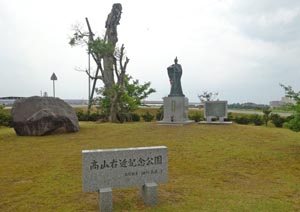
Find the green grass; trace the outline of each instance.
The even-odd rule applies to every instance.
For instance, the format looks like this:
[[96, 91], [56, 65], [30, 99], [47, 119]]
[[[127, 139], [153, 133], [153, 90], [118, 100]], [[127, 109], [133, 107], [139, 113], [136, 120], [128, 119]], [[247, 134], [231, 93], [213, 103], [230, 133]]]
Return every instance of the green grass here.
[[300, 134], [284, 129], [240, 125], [234, 124], [227, 126], [204, 125], [192, 124], [181, 127], [167, 126], [158, 126], [155, 122], [148, 123], [142, 122], [136, 123], [114, 124], [107, 123], [97, 124], [90, 122], [80, 123], [81, 128], [80, 132], [72, 134], [56, 134], [51, 136], [37, 137], [20, 137], [15, 135], [13, 129], [0, 127], [0, 212], [73, 211], [98, 211], [97, 193], [82, 193], [82, 173], [81, 150], [86, 149], [115, 148], [164, 145], [169, 148], [169, 182], [159, 186], [159, 205], [152, 207], [146, 207], [139, 195], [139, 188], [113, 189], [113, 203], [114, 211], [159, 211], [163, 212], [186, 211], [276, 211], [300, 211]]

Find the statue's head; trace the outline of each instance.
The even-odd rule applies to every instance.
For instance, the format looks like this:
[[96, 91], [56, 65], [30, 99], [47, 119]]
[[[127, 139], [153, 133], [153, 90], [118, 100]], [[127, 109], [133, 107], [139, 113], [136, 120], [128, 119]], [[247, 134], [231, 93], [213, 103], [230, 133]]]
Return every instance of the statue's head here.
[[176, 58], [174, 60], [175, 64], [179, 63], [178, 62], [177, 55]]
[[122, 5], [120, 3], [117, 3], [113, 4], [113, 10], [117, 10], [121, 12], [122, 10]]

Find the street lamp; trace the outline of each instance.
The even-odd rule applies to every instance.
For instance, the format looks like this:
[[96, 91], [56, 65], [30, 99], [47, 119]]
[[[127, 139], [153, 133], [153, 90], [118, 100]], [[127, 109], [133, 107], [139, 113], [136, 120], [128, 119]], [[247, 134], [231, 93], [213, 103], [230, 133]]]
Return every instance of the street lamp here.
[[53, 82], [53, 97], [55, 97], [55, 82], [57, 79], [57, 77], [53, 71], [52, 77], [51, 75], [51, 79]]

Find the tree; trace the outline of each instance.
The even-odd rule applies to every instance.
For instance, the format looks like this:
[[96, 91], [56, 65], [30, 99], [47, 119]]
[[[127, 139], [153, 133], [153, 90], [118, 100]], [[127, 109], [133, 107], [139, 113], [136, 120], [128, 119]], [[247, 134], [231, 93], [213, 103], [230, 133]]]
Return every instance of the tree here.
[[218, 95], [217, 91], [216, 93], [214, 93], [206, 91], [204, 91], [203, 94], [199, 95], [198, 94], [198, 98], [199, 98], [201, 102], [209, 101], [213, 101]]
[[296, 106], [295, 104], [293, 108], [294, 112], [294, 117], [287, 123], [287, 127], [292, 130], [297, 132], [300, 131], [300, 91], [296, 92], [293, 90], [291, 86], [286, 86], [282, 84], [279, 85], [285, 90], [285, 96], [292, 99], [296, 101]]
[[[148, 97], [151, 93], [155, 92], [154, 88], [150, 88], [150, 84], [149, 82], [141, 85], [139, 84], [139, 80], [134, 80], [130, 77], [127, 74], [124, 80], [125, 84], [125, 88], [121, 91], [117, 90], [120, 88], [116, 87], [114, 89], [119, 93], [120, 91], [120, 100], [118, 105], [119, 107], [117, 116], [118, 120], [122, 122], [127, 119], [131, 119], [131, 113], [137, 109], [138, 109], [138, 106], [142, 105], [142, 100], [143, 100]], [[110, 109], [111, 105], [111, 102], [109, 96], [104, 92], [108, 92], [106, 90], [102, 88], [103, 89], [98, 89], [97, 92], [100, 96], [97, 99], [99, 103], [102, 110], [103, 115], [108, 118], [109, 116]]]
[[285, 90], [285, 96], [292, 99], [296, 101], [296, 104], [300, 104], [300, 91], [296, 92], [293, 90], [291, 86], [286, 86], [282, 84], [279, 85]]
[[[123, 43], [120, 49], [116, 45], [118, 40], [117, 27], [119, 24], [121, 17], [122, 9], [122, 5], [118, 3], [114, 4], [113, 5], [112, 9], [107, 18], [105, 26], [106, 30], [104, 38], [97, 37], [95, 38], [88, 20], [86, 17], [86, 22], [88, 30], [87, 32], [83, 31], [78, 25], [74, 29], [75, 32], [69, 43], [71, 46], [80, 45], [85, 45], [90, 53], [97, 66], [94, 76], [90, 75], [86, 70], [86, 72], [93, 81], [93, 84], [91, 92], [90, 99], [93, 99], [96, 89], [96, 84], [98, 79], [103, 82], [104, 86], [101, 90], [101, 94], [105, 96], [105, 100], [109, 106], [109, 110], [107, 107], [108, 119], [111, 122], [119, 122], [118, 117], [120, 111], [122, 96], [125, 92], [126, 86], [126, 81], [128, 77], [126, 73], [127, 66], [129, 62], [129, 58], [125, 56], [125, 48]], [[88, 112], [89, 114], [92, 104], [90, 100], [88, 107]]]
[[271, 114], [272, 110], [268, 107], [264, 107], [266, 108], [263, 108], [262, 113], [263, 111], [263, 119], [265, 123], [265, 126], [267, 126], [268, 122], [270, 119]]

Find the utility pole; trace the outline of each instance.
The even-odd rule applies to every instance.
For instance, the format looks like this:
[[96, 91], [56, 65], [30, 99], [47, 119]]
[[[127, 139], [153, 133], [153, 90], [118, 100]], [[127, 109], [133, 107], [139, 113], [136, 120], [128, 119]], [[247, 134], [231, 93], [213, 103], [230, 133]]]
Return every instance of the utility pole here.
[[[90, 56], [91, 54], [90, 47], [88, 44], [88, 68], [89, 82], [88, 80], [89, 88], [89, 94], [88, 105], [88, 109], [87, 114], [89, 118], [90, 112], [90, 111], [92, 103], [91, 100], [92, 102], [94, 92], [97, 79], [94, 79], [93, 88], [91, 93], [90, 86], [91, 82], [90, 71]], [[93, 35], [94, 37], [94, 35], [92, 31], [87, 17], [85, 17], [89, 32], [89, 45], [90, 43], [90, 42], [94, 41]], [[99, 69], [97, 68], [95, 76], [98, 76]]]
[[90, 47], [88, 47], [88, 105], [92, 104], [91, 103], [90, 100], [91, 102], [91, 82], [90, 75], [91, 77], [90, 72]]
[[51, 75], [51, 79], [53, 82], [53, 97], [55, 97], [55, 82], [57, 79], [57, 77], [53, 71], [52, 77]]

